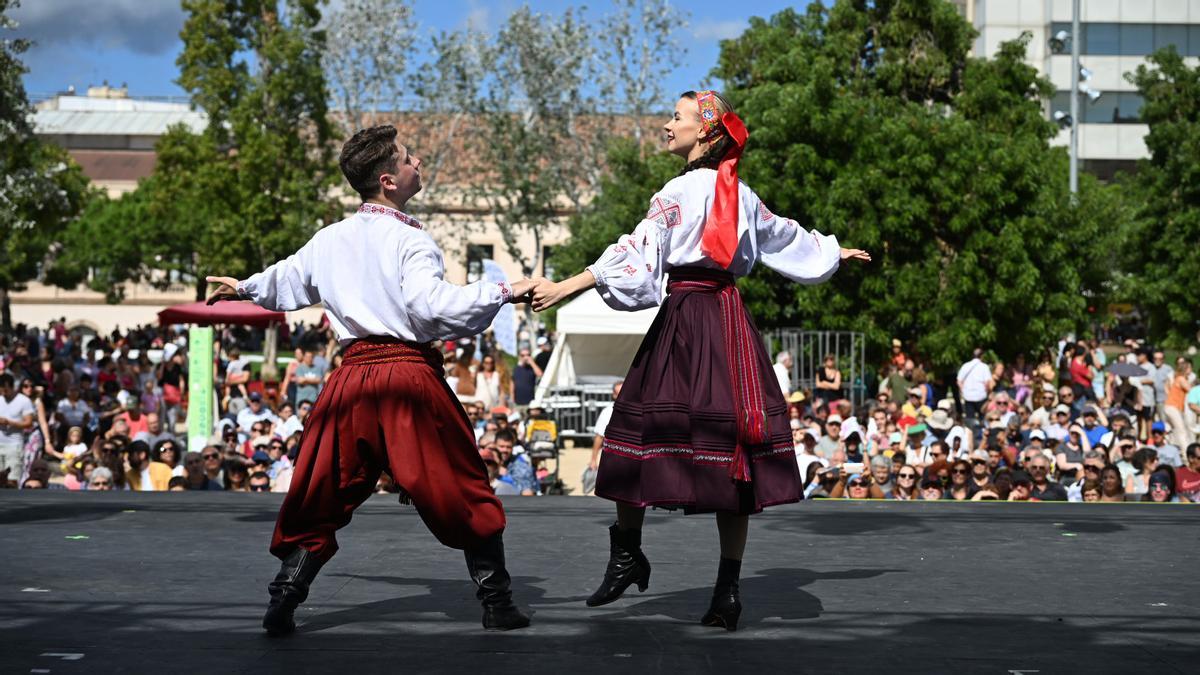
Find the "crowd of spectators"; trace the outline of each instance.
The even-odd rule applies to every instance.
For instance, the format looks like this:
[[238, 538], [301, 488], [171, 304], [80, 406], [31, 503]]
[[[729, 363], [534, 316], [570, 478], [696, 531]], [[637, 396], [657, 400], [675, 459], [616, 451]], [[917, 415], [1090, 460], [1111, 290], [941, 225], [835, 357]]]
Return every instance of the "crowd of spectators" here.
[[792, 355], [779, 353], [775, 370], [788, 401], [797, 459], [807, 496], [817, 498], [1060, 501], [1200, 502], [1200, 444], [1196, 443], [1200, 413], [1200, 387], [1185, 356], [1168, 363], [1163, 352], [1128, 340], [1112, 358], [1094, 342], [1065, 339], [1033, 365], [1021, 358], [1010, 364], [985, 359], [984, 350], [978, 348], [950, 382], [940, 380], [941, 388], [894, 340], [892, 356], [869, 400], [856, 407], [845, 397], [835, 357], [827, 357], [811, 391], [790, 391], [787, 384]]
[[[1065, 340], [1035, 361], [997, 362], [979, 350], [950, 378], [935, 378], [897, 342], [866, 403], [852, 406], [836, 357], [828, 356], [808, 391], [790, 391], [791, 355], [779, 353], [775, 372], [788, 401], [797, 459], [808, 497], [1038, 501], [1200, 501], [1200, 390], [1187, 357], [1168, 362], [1164, 353], [1129, 341], [1111, 357], [1094, 342]], [[306, 418], [342, 354], [327, 325], [285, 327], [279, 344], [294, 351], [276, 378], [264, 379], [259, 359], [243, 355], [262, 350], [263, 332], [227, 327], [216, 337], [214, 367], [218, 424], [200, 452], [186, 452], [187, 340], [183, 331], [149, 326], [102, 336], [83, 336], [57, 320], [45, 329], [19, 326], [13, 334], [0, 336], [0, 484], [25, 489], [287, 491]], [[550, 339], [542, 336], [508, 360], [486, 336], [442, 344], [447, 384], [463, 403], [494, 489], [500, 494], [531, 495], [561, 492], [556, 459], [560, 440], [550, 411], [535, 397], [537, 383], [551, 359]], [[385, 473], [377, 490], [398, 492]], [[589, 468], [594, 474], [600, 443], [595, 444]]]
[[[223, 330], [214, 343], [214, 388], [218, 419], [214, 433], [200, 452], [187, 452], [186, 426], [188, 369], [186, 333], [150, 326], [95, 336], [69, 331], [64, 318], [43, 329], [18, 325], [14, 333], [0, 336], [0, 486], [24, 489], [287, 492], [304, 423], [332, 371], [340, 364], [342, 352], [327, 325], [287, 327], [280, 335], [281, 346], [295, 350], [275, 379], [264, 379], [259, 360], [243, 354], [262, 349], [263, 332], [233, 328]], [[557, 431], [540, 402], [533, 400], [536, 384], [551, 355], [548, 339], [537, 338], [535, 350], [521, 349], [512, 370], [487, 338], [444, 343], [447, 384], [459, 395], [470, 418], [494, 488], [501, 494], [533, 495], [562, 490], [556, 475], [541, 464], [558, 453]], [[382, 492], [399, 492], [385, 473], [377, 489]]]

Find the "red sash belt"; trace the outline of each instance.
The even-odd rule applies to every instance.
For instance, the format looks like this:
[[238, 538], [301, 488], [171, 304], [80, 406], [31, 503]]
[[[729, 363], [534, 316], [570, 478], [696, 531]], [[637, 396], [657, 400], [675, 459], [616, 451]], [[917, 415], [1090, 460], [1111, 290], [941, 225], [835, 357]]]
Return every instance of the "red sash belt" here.
[[760, 368], [755, 355], [754, 342], [756, 334], [746, 317], [744, 306], [733, 275], [725, 271], [694, 267], [681, 267], [671, 270], [668, 285], [668, 293], [697, 292], [716, 294], [720, 305], [722, 335], [726, 351], [731, 382], [734, 388], [738, 437], [729, 472], [734, 480], [748, 482], [752, 480], [749, 468], [749, 454], [746, 446], [766, 443], [769, 438], [766, 421], [765, 404]]
[[404, 362], [426, 363], [435, 368], [442, 367], [443, 359], [440, 353], [429, 343], [422, 344], [409, 342], [386, 336], [372, 336], [354, 340], [344, 351], [343, 365], [374, 365], [387, 363]]

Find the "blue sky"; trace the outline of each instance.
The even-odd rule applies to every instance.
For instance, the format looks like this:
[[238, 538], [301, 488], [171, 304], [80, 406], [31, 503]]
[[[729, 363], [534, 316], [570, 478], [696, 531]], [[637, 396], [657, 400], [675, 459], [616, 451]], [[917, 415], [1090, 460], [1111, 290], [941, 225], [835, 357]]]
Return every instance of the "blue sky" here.
[[[16, 35], [33, 39], [38, 43], [23, 58], [30, 71], [23, 80], [30, 96], [54, 94], [72, 84], [81, 92], [88, 84], [128, 84], [132, 96], [164, 96], [185, 94], [173, 81], [177, 76], [175, 60], [182, 46], [177, 36], [184, 17], [177, 0], [27, 0], [11, 15], [22, 24]], [[667, 76], [667, 91], [677, 92], [702, 86], [719, 55], [718, 40], [738, 35], [752, 16], [768, 16], [788, 6], [803, 8], [808, 1], [746, 0], [734, 3], [711, 0], [690, 0], [674, 4], [690, 12], [689, 26], [679, 35], [689, 43], [686, 62], [679, 70]], [[527, 3], [538, 12], [553, 13], [585, 3], [566, 0], [530, 0], [526, 3], [515, 0], [413, 0], [414, 14], [423, 29], [434, 31], [465, 26], [468, 22], [494, 30], [513, 9]], [[589, 14], [600, 15], [608, 11], [609, 0], [591, 0]]]

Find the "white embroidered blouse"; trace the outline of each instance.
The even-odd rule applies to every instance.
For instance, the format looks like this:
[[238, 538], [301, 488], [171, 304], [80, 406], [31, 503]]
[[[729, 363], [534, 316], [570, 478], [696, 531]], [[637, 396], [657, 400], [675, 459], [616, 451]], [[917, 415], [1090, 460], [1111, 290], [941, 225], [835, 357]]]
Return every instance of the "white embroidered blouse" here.
[[237, 284], [240, 295], [269, 310], [288, 311], [323, 302], [331, 324], [342, 345], [360, 337], [389, 336], [418, 343], [476, 335], [485, 331], [502, 305], [512, 299], [511, 287], [506, 283], [477, 282], [463, 287], [445, 281], [442, 252], [416, 219], [397, 210], [375, 204], [364, 204], [355, 215], [318, 231], [298, 252]]
[[[715, 194], [716, 170], [697, 169], [671, 180], [652, 198], [648, 213], [631, 234], [623, 236], [606, 250], [589, 269], [596, 279], [597, 289], [607, 305], [619, 310], [633, 311], [660, 305], [663, 297], [663, 280], [673, 267], [696, 266], [720, 269], [719, 265], [701, 251], [701, 237]], [[840, 246], [835, 236], [802, 229], [795, 220], [777, 216], [769, 211], [747, 184], [741, 183], [739, 188], [738, 245], [728, 271], [738, 277], [748, 275], [759, 260], [793, 281], [805, 284], [816, 284], [828, 280], [840, 265]]]

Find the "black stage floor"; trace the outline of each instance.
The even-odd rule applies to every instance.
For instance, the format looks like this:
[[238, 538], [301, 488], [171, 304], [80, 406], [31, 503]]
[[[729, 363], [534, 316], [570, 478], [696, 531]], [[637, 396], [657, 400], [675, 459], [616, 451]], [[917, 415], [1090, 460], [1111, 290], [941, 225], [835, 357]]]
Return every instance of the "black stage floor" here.
[[507, 547], [518, 602], [536, 611], [532, 628], [503, 634], [484, 633], [460, 553], [439, 546], [411, 509], [379, 496], [363, 507], [341, 537], [341, 550], [315, 583], [297, 636], [281, 640], [265, 639], [258, 626], [276, 564], [266, 549], [279, 496], [247, 494], [3, 493], [0, 502], [0, 673], [105, 673], [372, 672], [593, 673], [697, 672], [1082, 673], [1200, 672], [1200, 555], [1194, 506], [817, 502], [775, 508], [753, 520], [742, 585], [744, 609], [742, 630], [731, 634], [696, 624], [706, 606], [718, 556], [712, 518], [655, 511], [648, 515], [644, 547], [654, 566], [651, 588], [602, 609], [584, 607], [606, 561], [611, 504], [592, 498], [509, 499]]

